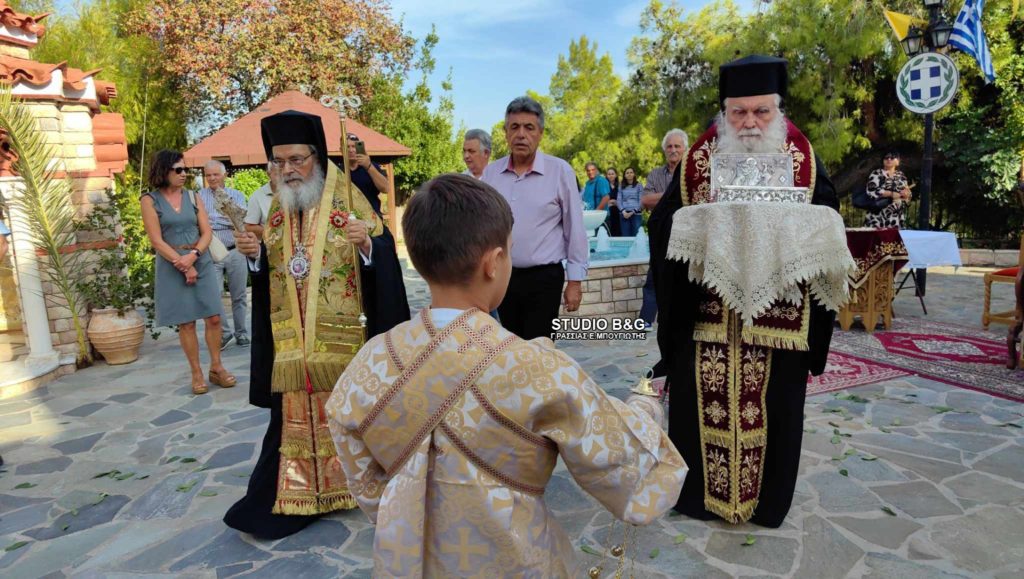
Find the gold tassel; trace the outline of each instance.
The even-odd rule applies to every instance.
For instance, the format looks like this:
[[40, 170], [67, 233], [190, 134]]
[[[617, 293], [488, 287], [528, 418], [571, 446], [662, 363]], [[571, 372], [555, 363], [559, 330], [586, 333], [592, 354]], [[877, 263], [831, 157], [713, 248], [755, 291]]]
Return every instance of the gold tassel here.
[[757, 500], [752, 500], [740, 505], [735, 508], [730, 504], [706, 497], [705, 500], [705, 509], [719, 516], [725, 520], [733, 524], [738, 524], [748, 521], [753, 515], [758, 503]]
[[336, 383], [353, 357], [352, 355], [333, 353], [314, 353], [307, 358], [307, 365], [314, 392], [332, 392]]
[[316, 456], [320, 458], [330, 458], [337, 455], [333, 439], [329, 432], [318, 432], [316, 441], [317, 449]]
[[305, 371], [303, 361], [303, 352], [296, 350], [277, 352], [273, 366], [271, 388], [272, 392], [279, 393], [298, 391], [305, 389]]
[[322, 512], [330, 512], [338, 510], [350, 510], [358, 507], [358, 504], [354, 497], [347, 491], [338, 491], [340, 492], [329, 493], [325, 495], [321, 495], [319, 501]]
[[272, 514], [293, 515], [309, 515], [324, 514], [339, 510], [348, 510], [357, 508], [358, 504], [352, 495], [346, 491], [340, 491], [316, 497], [277, 499], [272, 510]]
[[319, 510], [319, 501], [315, 498], [306, 498], [304, 499], [278, 499], [275, 503], [272, 513], [286, 515], [311, 515], [320, 514], [324, 511]]
[[741, 432], [740, 435], [739, 444], [740, 448], [745, 450], [748, 449], [762, 447], [766, 446], [767, 438], [766, 432], [762, 429], [761, 431], [751, 433]]
[[292, 440], [288, 441], [283, 441], [279, 449], [281, 455], [290, 459], [311, 459], [313, 456], [313, 451], [308, 441], [302, 440]]
[[758, 503], [758, 500], [752, 500], [739, 506], [736, 511], [734, 523], [740, 523], [748, 521], [753, 515]]
[[800, 336], [792, 337], [767, 334], [762, 331], [745, 327], [742, 331], [742, 343], [750, 345], [754, 345], [776, 349], [780, 349], [796, 351], [808, 351], [808, 345], [806, 336]]
[[[729, 448], [732, 444], [733, 441], [731, 432], [724, 432], [708, 429], [703, 426], [701, 426], [702, 435], [706, 444]], [[703, 422], [703, 417], [700, 418]]]
[[705, 509], [719, 516], [729, 522], [733, 522], [734, 512], [730, 505], [706, 496], [705, 499]]
[[711, 343], [726, 344], [728, 341], [728, 336], [726, 330], [716, 330], [695, 328], [693, 334], [693, 340], [698, 341]]

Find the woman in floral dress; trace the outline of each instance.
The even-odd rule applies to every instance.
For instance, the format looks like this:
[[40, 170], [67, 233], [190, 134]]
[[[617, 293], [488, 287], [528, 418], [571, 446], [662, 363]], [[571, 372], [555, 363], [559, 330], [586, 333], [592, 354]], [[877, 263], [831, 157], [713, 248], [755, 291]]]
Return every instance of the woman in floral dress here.
[[887, 152], [883, 158], [883, 168], [874, 170], [869, 177], [866, 189], [869, 196], [875, 199], [892, 199], [891, 203], [876, 211], [868, 211], [865, 220], [865, 227], [880, 228], [903, 228], [906, 217], [907, 207], [911, 198], [911, 193], [906, 176], [899, 169], [900, 158], [897, 152]]

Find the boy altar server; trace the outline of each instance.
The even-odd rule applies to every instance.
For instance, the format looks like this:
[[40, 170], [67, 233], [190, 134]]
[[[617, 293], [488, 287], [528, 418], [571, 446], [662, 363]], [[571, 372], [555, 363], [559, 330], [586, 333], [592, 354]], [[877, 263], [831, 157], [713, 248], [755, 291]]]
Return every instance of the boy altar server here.
[[501, 327], [488, 313], [502, 301], [511, 272], [510, 247], [513, 216], [507, 201], [489, 185], [467, 176], [451, 174], [429, 181], [409, 202], [402, 222], [410, 259], [431, 288], [432, 304], [415, 318], [367, 342], [342, 375], [327, 405], [329, 424], [350, 489], [363, 511], [377, 524], [374, 542], [375, 576], [508, 576], [565, 577], [576, 571], [574, 549], [542, 498], [559, 455], [579, 485], [622, 521], [640, 525], [652, 522], [675, 504], [687, 470], [676, 448], [639, 402], [628, 405], [606, 394], [571, 358], [555, 349], [547, 338], [524, 341]]

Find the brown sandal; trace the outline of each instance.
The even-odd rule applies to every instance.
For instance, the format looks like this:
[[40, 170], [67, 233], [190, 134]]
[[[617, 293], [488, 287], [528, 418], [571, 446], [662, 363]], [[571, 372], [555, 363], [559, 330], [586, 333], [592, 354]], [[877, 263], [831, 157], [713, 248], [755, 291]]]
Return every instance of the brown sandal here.
[[201, 378], [198, 382], [193, 379], [192, 386], [192, 393], [195, 395], [200, 395], [208, 393], [208, 388], [205, 382]]
[[211, 369], [208, 376], [211, 383], [224, 388], [230, 388], [235, 386], [237, 382], [236, 377], [229, 373], [222, 374]]

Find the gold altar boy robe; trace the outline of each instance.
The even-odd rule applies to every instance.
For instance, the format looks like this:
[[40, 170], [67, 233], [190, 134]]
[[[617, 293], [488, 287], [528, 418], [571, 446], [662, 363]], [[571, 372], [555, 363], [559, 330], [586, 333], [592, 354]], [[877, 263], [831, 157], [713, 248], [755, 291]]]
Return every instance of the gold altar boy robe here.
[[673, 506], [687, 471], [681, 457], [662, 429], [647, 415], [606, 394], [571, 358], [555, 349], [549, 339], [522, 341], [480, 310], [466, 310], [440, 329], [435, 327], [427, 308], [419, 316], [369, 341], [343, 373], [327, 405], [329, 424], [352, 495], [376, 526], [374, 545], [375, 576], [565, 577], [575, 572], [575, 549], [543, 501], [543, 492], [560, 455], [577, 482], [620, 520], [647, 525]]

